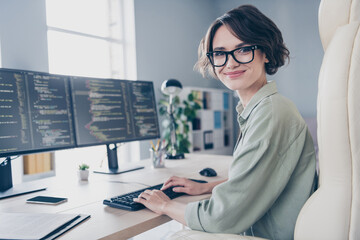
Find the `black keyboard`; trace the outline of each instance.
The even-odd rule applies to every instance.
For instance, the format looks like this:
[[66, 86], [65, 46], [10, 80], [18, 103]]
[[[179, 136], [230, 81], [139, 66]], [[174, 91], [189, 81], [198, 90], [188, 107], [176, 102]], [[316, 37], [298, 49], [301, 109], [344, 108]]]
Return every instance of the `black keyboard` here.
[[[160, 190], [163, 185], [164, 184], [160, 184], [153, 186], [149, 187], [136, 191], [117, 196], [109, 199], [105, 199], [102, 203], [111, 207], [127, 210], [132, 211], [136, 211], [145, 208], [145, 206], [144, 205], [133, 201], [133, 198], [137, 198], [140, 194], [146, 190], [156, 190], [154, 189]], [[166, 189], [163, 192], [171, 199], [173, 199], [186, 194], [184, 193], [174, 192], [172, 189], [173, 187]], [[193, 181], [201, 183], [207, 183], [207, 181], [202, 180], [190, 179]]]

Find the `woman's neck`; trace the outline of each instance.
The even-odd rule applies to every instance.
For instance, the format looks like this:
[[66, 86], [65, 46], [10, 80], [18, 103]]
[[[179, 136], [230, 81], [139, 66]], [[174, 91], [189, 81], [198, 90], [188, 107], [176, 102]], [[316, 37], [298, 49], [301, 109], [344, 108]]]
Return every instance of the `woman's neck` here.
[[267, 80], [265, 78], [265, 81], [263, 81], [260, 83], [252, 86], [251, 88], [243, 90], [237, 90], [237, 93], [244, 108], [247, 106], [251, 99], [263, 86], [267, 84]]

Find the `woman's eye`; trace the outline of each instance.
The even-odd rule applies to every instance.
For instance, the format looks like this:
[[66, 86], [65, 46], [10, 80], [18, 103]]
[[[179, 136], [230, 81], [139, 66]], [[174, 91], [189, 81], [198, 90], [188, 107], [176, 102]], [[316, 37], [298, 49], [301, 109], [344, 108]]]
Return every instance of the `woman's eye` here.
[[213, 55], [214, 53], [214, 57], [221, 57], [225, 55], [225, 53], [223, 52], [214, 52]]
[[246, 54], [250, 52], [251, 52], [251, 47], [241, 47], [243, 48], [239, 48], [236, 52], [236, 53], [241, 54]]

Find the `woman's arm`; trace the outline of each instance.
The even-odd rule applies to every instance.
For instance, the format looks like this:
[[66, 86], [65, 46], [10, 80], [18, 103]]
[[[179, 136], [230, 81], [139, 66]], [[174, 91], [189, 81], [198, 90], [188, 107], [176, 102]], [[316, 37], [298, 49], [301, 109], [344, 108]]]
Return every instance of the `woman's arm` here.
[[190, 195], [199, 195], [208, 193], [212, 193], [213, 188], [219, 184], [224, 182], [228, 180], [226, 179], [222, 180], [213, 182], [205, 183], [198, 183], [191, 180], [187, 178], [183, 178], [174, 176], [165, 181], [165, 182], [161, 190], [164, 190], [170, 187], [173, 187], [173, 191], [176, 192], [183, 192]]

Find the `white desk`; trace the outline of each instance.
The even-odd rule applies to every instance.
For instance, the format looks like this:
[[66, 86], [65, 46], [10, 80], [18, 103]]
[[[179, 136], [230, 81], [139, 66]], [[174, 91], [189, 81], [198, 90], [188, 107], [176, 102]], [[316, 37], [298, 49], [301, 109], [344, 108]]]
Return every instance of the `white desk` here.
[[[160, 169], [151, 169], [149, 161], [141, 161], [140, 164], [144, 165], [145, 169], [135, 171], [117, 175], [91, 174], [88, 182], [79, 181], [74, 174], [70, 174], [66, 179], [62, 179], [55, 177], [39, 180], [34, 183], [41, 184], [45, 182], [48, 187], [46, 191], [39, 192], [2, 200], [0, 200], [0, 212], [32, 212], [55, 213], [78, 213], [90, 214], [91, 218], [64, 234], [60, 239], [127, 239], [167, 222], [172, 219], [164, 215], [158, 215], [147, 209], [133, 212], [126, 211], [109, 207], [102, 204], [103, 199], [144, 188], [147, 187], [138, 183], [150, 185], [155, 185], [163, 182], [168, 178], [173, 175], [206, 180], [210, 182], [227, 178], [228, 169], [232, 156], [187, 154], [185, 160], [166, 160], [166, 168]], [[55, 206], [35, 204], [26, 204], [26, 199], [39, 195], [48, 195], [53, 196], [68, 197], [68, 202]], [[217, 172], [219, 176], [213, 178], [200, 176], [197, 172], [206, 167], [213, 167]], [[173, 200], [186, 203], [206, 198], [210, 195], [203, 195], [199, 196], [183, 196]], [[127, 184], [119, 182], [127, 182]]]

